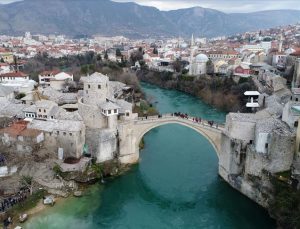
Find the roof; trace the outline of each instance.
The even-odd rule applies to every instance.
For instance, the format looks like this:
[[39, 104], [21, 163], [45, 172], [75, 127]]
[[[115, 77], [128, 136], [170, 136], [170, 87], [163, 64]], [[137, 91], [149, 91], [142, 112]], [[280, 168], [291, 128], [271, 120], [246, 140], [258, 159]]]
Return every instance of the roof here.
[[14, 92], [14, 89], [10, 87], [7, 87], [0, 85], [0, 97], [5, 97], [10, 94]]
[[23, 118], [23, 111], [26, 106], [27, 108], [27, 105], [23, 104], [16, 104], [9, 101], [5, 99], [1, 100], [0, 101], [0, 116], [8, 117], [12, 117], [17, 116], [15, 117]]
[[16, 71], [18, 72], [13, 72], [2, 74], [1, 73], [0, 77], [28, 77], [28, 74], [22, 73], [24, 72]]
[[281, 135], [289, 135], [293, 134], [289, 127], [282, 121], [276, 118], [272, 117], [268, 118], [260, 119], [257, 121], [256, 127], [256, 131], [263, 133], [270, 133], [275, 131]]
[[230, 118], [234, 121], [251, 122], [256, 122], [256, 118], [257, 119], [255, 114], [249, 113], [229, 113], [228, 116]]
[[40, 130], [35, 129], [27, 128], [28, 122], [26, 121], [18, 121], [14, 123], [9, 127], [5, 128], [4, 128], [0, 130], [0, 133], [4, 133], [9, 134], [9, 135], [14, 137], [21, 136], [30, 137], [34, 137], [38, 136], [41, 132]]
[[258, 96], [261, 94], [257, 91], [247, 91], [243, 94], [247, 96], [252, 96], [250, 95], [254, 96]]
[[58, 105], [54, 102], [49, 100], [39, 100], [41, 101], [37, 101], [36, 104], [36, 105], [38, 108], [47, 109], [51, 108], [52, 106], [56, 106]]
[[100, 103], [99, 107], [104, 110], [109, 110], [120, 109], [120, 107], [118, 105], [111, 102], [106, 102], [101, 104]]
[[44, 71], [39, 74], [43, 76], [46, 75], [55, 75], [60, 73], [61, 71], [57, 69], [56, 70]]
[[195, 59], [197, 60], [195, 61], [203, 62], [207, 62], [209, 60], [207, 56], [204, 54], [198, 54]]
[[290, 56], [300, 56], [300, 50], [297, 51], [292, 53], [291, 52]]
[[34, 104], [35, 105], [32, 105], [28, 107], [27, 106], [24, 110], [23, 108], [23, 112], [34, 113], [36, 112], [37, 108], [38, 107]]
[[92, 74], [92, 75], [84, 77], [81, 77], [81, 81], [83, 81], [85, 83], [107, 83], [109, 80], [108, 76], [104, 75], [101, 73], [96, 72]]
[[80, 131], [85, 128], [85, 127], [82, 121], [64, 120], [49, 120], [45, 121], [39, 120], [34, 120], [27, 126], [30, 128], [32, 128], [40, 130], [47, 132], [60, 131], [67, 131], [76, 132]]
[[124, 100], [117, 100], [116, 102], [120, 107], [119, 113], [123, 113], [122, 114], [126, 112], [127, 111], [133, 112], [132, 111], [132, 107], [133, 107], [132, 103], [130, 103]]

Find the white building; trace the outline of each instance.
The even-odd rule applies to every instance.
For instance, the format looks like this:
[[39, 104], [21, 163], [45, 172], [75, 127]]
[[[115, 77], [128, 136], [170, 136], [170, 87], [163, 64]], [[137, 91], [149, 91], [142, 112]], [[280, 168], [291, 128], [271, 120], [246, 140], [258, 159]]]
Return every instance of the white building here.
[[53, 71], [46, 71], [42, 72], [39, 76], [39, 84], [44, 87], [46, 87], [50, 86], [55, 89], [58, 90], [62, 90], [67, 79], [73, 81], [73, 75], [63, 72], [57, 71], [59, 70], [55, 70]]
[[25, 73], [18, 71], [17, 72], [13, 72], [5, 73], [0, 75], [0, 82], [9, 82], [22, 79], [25, 80], [29, 80], [29, 75], [25, 74]]

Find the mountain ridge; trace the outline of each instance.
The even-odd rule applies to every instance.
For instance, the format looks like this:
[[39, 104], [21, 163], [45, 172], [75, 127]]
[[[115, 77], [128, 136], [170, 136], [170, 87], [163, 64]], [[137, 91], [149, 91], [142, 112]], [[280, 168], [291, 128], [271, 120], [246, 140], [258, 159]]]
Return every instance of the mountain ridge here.
[[53, 0], [49, 1], [43, 0], [25, 0], [8, 4], [0, 4], [0, 33], [10, 35], [20, 35], [27, 31], [34, 33], [47, 34], [64, 34], [72, 36], [81, 35], [89, 35], [100, 34], [109, 36], [122, 35], [132, 38], [160, 37], [181, 36], [188, 37], [193, 33], [197, 36], [201, 36], [212, 37], [232, 34], [284, 25], [293, 24], [300, 21], [300, 11], [296, 10], [277, 10], [261, 11], [249, 13], [226, 13], [213, 9], [198, 7], [167, 11], [161, 11], [154, 7], [142, 6], [138, 4], [130, 2], [124, 3], [114, 2], [110, 0]]

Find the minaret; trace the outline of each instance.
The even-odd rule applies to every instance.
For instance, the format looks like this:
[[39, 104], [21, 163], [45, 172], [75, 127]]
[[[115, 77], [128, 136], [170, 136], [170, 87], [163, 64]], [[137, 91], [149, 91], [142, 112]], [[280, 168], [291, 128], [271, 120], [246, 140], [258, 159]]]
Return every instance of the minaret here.
[[279, 38], [279, 41], [278, 52], [282, 52], [283, 42], [283, 35], [281, 34]]
[[194, 35], [195, 34], [192, 34], [191, 41], [191, 48], [195, 46]]

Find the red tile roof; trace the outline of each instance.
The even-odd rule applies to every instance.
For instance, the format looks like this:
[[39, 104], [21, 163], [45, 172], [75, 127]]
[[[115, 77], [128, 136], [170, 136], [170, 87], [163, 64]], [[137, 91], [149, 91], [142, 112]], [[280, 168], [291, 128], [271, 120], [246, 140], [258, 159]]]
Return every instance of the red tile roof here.
[[13, 72], [2, 74], [1, 73], [0, 77], [18, 77], [23, 78], [24, 77], [28, 77], [28, 74], [26, 74], [22, 72], [18, 71], [19, 72]]
[[28, 137], [35, 137], [39, 135], [42, 131], [34, 129], [28, 129], [27, 127], [28, 121], [24, 121], [24, 120], [22, 121], [18, 121], [12, 124], [10, 127], [4, 128], [0, 130], [0, 134], [5, 133], [13, 137], [21, 136]]
[[48, 75], [56, 75], [60, 73], [61, 71], [56, 69], [55, 70], [45, 71], [44, 71], [39, 74], [43, 76]]

